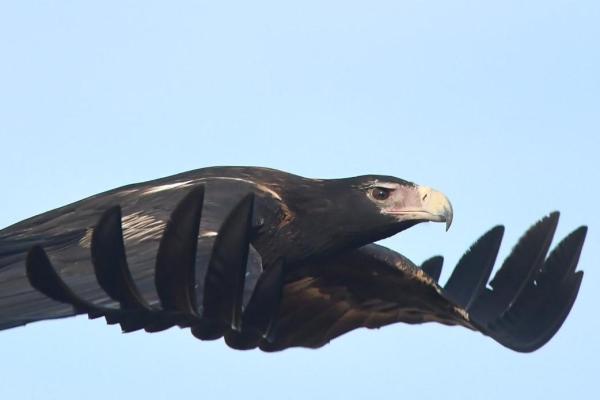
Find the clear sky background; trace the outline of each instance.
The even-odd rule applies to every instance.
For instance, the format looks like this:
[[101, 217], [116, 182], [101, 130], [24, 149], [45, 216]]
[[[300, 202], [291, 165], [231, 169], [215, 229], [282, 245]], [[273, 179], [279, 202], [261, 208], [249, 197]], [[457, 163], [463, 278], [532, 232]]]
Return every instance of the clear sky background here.
[[35, 324], [0, 333], [0, 398], [37, 399], [182, 398], [223, 399], [363, 399], [368, 397], [402, 399], [541, 399], [596, 398], [600, 350], [599, 237], [600, 51], [600, 3], [596, 1], [305, 1], [297, 2], [151, 2], [20, 1], [0, 3], [0, 155], [1, 184], [0, 227], [113, 187], [211, 165], [261, 165], [321, 179], [373, 173], [393, 175], [440, 189], [454, 202], [455, 223], [447, 234], [439, 224], [421, 225], [383, 242], [418, 262], [436, 253], [446, 256], [443, 282], [464, 250], [482, 233], [498, 222], [507, 225], [501, 260], [531, 223], [554, 209], [563, 212], [557, 234], [560, 238], [583, 223], [591, 227], [579, 266], [586, 272], [580, 295], [568, 320], [552, 341], [534, 354], [517, 354], [481, 335], [458, 327], [393, 325], [376, 331], [358, 330], [317, 351], [298, 349], [275, 354], [233, 351], [220, 342], [199, 342], [185, 330], [173, 329], [157, 334], [121, 334], [118, 328], [81, 317]]

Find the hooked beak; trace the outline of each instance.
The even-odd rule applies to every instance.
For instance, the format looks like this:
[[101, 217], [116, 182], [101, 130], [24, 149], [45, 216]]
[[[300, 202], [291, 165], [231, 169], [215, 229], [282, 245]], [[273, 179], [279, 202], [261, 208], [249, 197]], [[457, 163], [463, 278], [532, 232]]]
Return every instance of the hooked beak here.
[[453, 209], [451, 203], [444, 194], [429, 187], [423, 186], [415, 186], [413, 187], [407, 187], [398, 202], [392, 207], [383, 211], [384, 213], [395, 216], [400, 221], [415, 220], [419, 221], [446, 222], [446, 231], [450, 228], [453, 217]]

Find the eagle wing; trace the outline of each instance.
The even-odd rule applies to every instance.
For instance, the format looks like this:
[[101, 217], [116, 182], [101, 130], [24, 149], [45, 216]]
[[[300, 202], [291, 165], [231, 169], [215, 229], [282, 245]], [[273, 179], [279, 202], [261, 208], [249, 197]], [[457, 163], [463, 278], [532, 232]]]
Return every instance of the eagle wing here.
[[[120, 324], [124, 331], [143, 329], [153, 331], [165, 329], [174, 325], [190, 325], [190, 313], [221, 312], [202, 309], [205, 303], [218, 304], [227, 307], [220, 297], [222, 285], [235, 284], [236, 295], [227, 300], [247, 304], [262, 271], [262, 258], [249, 242], [254, 225], [253, 216], [254, 195], [247, 186], [228, 182], [189, 184], [185, 181], [181, 183], [153, 186], [129, 187], [99, 195], [7, 228], [11, 235], [0, 237], [0, 329], [6, 329], [36, 321], [86, 314], [93, 318], [105, 316], [108, 322]], [[222, 283], [220, 274], [225, 265], [231, 270], [238, 268], [236, 278], [228, 275]], [[225, 328], [213, 326], [200, 336], [215, 336]], [[174, 186], [185, 186], [184, 190], [165, 190]]]
[[547, 256], [558, 221], [559, 213], [553, 213], [533, 225], [519, 241], [488, 285], [488, 280], [498, 253], [504, 230], [502, 226], [495, 227], [479, 238], [463, 256], [443, 287], [437, 283], [443, 260], [440, 256], [430, 259], [418, 267], [400, 254], [381, 246], [372, 244], [306, 267], [304, 275], [286, 281], [275, 325], [269, 339], [260, 343], [264, 351], [275, 351], [295, 346], [318, 348], [344, 333], [361, 327], [377, 328], [397, 322], [420, 323], [433, 321], [449, 325], [458, 325], [479, 331], [507, 347], [520, 352], [531, 352], [542, 346], [554, 335], [566, 318], [577, 296], [583, 273], [575, 270], [580, 256], [587, 229], [583, 226], [570, 234]]

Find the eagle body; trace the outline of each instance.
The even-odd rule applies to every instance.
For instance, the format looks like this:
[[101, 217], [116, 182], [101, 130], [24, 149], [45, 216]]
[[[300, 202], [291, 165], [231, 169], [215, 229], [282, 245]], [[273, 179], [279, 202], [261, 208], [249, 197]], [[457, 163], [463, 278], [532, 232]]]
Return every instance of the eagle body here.
[[400, 254], [373, 243], [425, 221], [452, 223], [452, 209], [448, 200], [438, 191], [395, 177], [373, 175], [327, 180], [306, 178], [273, 169], [253, 167], [211, 167], [114, 189], [14, 224], [0, 231], [0, 330], [46, 319], [60, 318], [82, 313], [119, 324], [124, 331], [140, 330], [157, 331], [176, 325], [190, 329], [200, 339], [224, 338], [232, 348], [274, 351], [297, 346], [317, 348], [346, 332], [360, 327], [375, 328], [396, 322], [417, 323], [433, 321], [478, 330], [515, 351], [533, 351], [548, 341], [564, 321], [578, 293], [582, 272], [574, 272], [585, 237], [585, 226], [573, 232], [546, 258], [558, 219], [558, 212], [548, 215], [529, 230], [486, 288], [504, 230], [497, 226], [480, 238], [464, 256], [444, 288], [437, 283], [443, 260], [436, 256], [419, 266]]

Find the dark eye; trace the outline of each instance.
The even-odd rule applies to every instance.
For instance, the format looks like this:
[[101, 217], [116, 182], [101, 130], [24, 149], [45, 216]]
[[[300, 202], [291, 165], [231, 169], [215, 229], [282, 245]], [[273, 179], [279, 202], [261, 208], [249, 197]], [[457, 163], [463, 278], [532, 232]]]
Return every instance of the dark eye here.
[[380, 201], [386, 200], [390, 195], [391, 191], [390, 189], [380, 187], [376, 187], [371, 189], [371, 194], [374, 199]]

